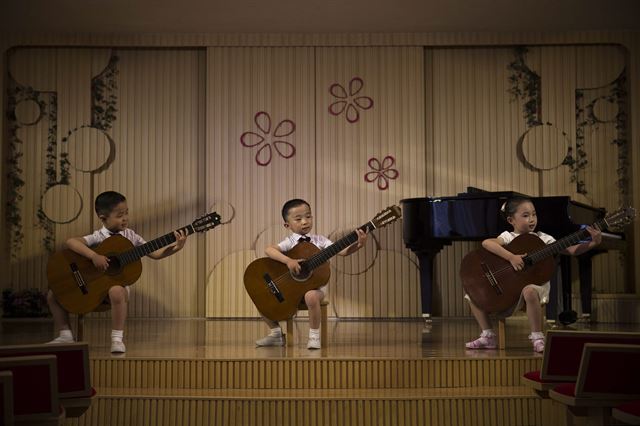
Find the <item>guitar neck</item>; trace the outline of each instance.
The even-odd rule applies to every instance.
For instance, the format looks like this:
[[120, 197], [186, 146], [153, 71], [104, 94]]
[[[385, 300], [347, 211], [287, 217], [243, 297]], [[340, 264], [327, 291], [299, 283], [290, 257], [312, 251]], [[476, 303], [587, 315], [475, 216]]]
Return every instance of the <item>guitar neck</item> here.
[[[132, 263], [153, 252], [174, 243], [176, 239], [174, 232], [171, 232], [125, 252], [119, 254], [120, 261], [124, 265]], [[195, 232], [193, 225], [188, 225], [178, 229], [175, 231], [184, 231], [187, 236]]]
[[[358, 235], [356, 231], [353, 231], [333, 244], [317, 253], [308, 259], [303, 263], [305, 268], [306, 268], [310, 271], [318, 267], [330, 259], [337, 254], [357, 241]], [[372, 221], [367, 223], [357, 228], [368, 233], [376, 228]]]
[[[557, 255], [565, 249], [582, 241], [589, 237], [590, 235], [587, 229], [581, 229], [559, 240], [552, 244], [550, 244], [526, 256], [526, 262], [530, 264], [534, 264], [548, 257]], [[604, 219], [603, 219], [593, 223], [592, 227], [596, 229], [604, 229], [606, 223]]]

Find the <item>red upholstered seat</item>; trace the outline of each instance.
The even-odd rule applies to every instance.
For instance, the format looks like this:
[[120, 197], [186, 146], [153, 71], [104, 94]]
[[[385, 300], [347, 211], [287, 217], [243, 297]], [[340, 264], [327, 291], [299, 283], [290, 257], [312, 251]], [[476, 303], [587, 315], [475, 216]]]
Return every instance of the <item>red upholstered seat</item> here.
[[622, 404], [616, 407], [617, 409], [626, 413], [631, 414], [635, 416], [640, 417], [640, 400], [636, 400], [628, 403]]
[[524, 374], [523, 376], [528, 379], [531, 380], [538, 382], [541, 382], [540, 375], [540, 370], [534, 370], [536, 371], [531, 371]]
[[0, 347], [0, 358], [39, 355], [54, 355], [58, 373], [58, 381], [57, 386], [60, 402], [66, 410], [66, 417], [79, 417], [87, 410], [91, 403], [91, 398], [96, 392], [90, 385], [90, 376], [88, 350], [88, 343], [71, 343], [67, 344], [45, 344], [4, 346]]
[[10, 357], [44, 355], [55, 355], [58, 373], [58, 390], [61, 398], [83, 396], [90, 396], [88, 346], [86, 343], [72, 343], [70, 344], [62, 344], [52, 345], [46, 344], [26, 345], [8, 346], [0, 347], [0, 357]]
[[574, 397], [576, 392], [576, 384], [574, 383], [563, 383], [556, 385], [553, 389], [553, 391], [563, 395]]
[[553, 342], [554, 355], [548, 359], [546, 371], [544, 371], [543, 377], [547, 376], [573, 376], [574, 380], [578, 373], [584, 345], [588, 343], [621, 344], [640, 344], [640, 333], [617, 333], [595, 332], [567, 332], [563, 335], [558, 332], [560, 338]]
[[636, 400], [634, 401], [622, 404], [616, 407], [612, 411], [612, 415], [614, 418], [627, 424], [640, 425], [640, 400]]
[[540, 396], [544, 398], [548, 397], [548, 392], [560, 383], [574, 382], [577, 377], [583, 351], [585, 344], [590, 343], [623, 344], [640, 344], [640, 333], [614, 332], [575, 331], [559, 330], [549, 330], [546, 337], [546, 346], [540, 371], [531, 371], [523, 375], [523, 382], [528, 385]]
[[0, 357], [0, 371], [10, 371], [12, 375], [13, 413], [16, 422], [30, 423], [57, 421], [62, 418], [57, 389], [57, 372], [55, 356], [49, 355], [42, 356], [14, 357]]

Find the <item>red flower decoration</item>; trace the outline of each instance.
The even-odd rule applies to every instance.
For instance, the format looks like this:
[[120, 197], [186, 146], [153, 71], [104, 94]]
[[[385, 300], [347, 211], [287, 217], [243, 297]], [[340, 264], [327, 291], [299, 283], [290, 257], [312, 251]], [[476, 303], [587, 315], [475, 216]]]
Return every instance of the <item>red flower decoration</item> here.
[[279, 139], [289, 136], [295, 132], [296, 126], [293, 121], [286, 119], [279, 122], [271, 134], [271, 117], [267, 112], [261, 111], [254, 116], [254, 121], [262, 134], [250, 131], [245, 132], [241, 135], [240, 140], [241, 144], [245, 147], [254, 147], [263, 144], [257, 152], [255, 158], [257, 164], [261, 166], [266, 166], [271, 162], [272, 156], [272, 145], [280, 156], [287, 159], [295, 155], [296, 149], [294, 145], [287, 141]]
[[329, 92], [338, 99], [330, 105], [328, 109], [330, 114], [337, 116], [344, 112], [349, 123], [354, 123], [359, 120], [360, 114], [358, 109], [367, 110], [373, 107], [373, 99], [367, 96], [357, 96], [364, 86], [363, 80], [359, 77], [353, 77], [349, 83], [349, 92], [343, 86], [338, 83], [332, 84], [329, 88]]
[[395, 164], [395, 158], [391, 156], [387, 156], [380, 162], [377, 158], [373, 157], [368, 160], [369, 167], [373, 170], [365, 174], [364, 178], [366, 182], [370, 183], [376, 181], [379, 190], [384, 190], [388, 189], [390, 179], [393, 180], [399, 176], [399, 171], [391, 167]]

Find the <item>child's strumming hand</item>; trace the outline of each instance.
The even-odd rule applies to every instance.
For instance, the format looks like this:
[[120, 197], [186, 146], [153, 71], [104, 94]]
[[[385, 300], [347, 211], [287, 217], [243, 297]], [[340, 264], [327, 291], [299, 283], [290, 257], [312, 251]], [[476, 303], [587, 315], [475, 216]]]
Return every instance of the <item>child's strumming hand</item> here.
[[183, 230], [177, 230], [179, 231], [174, 231], [174, 234], [176, 238], [175, 249], [179, 250], [183, 248], [185, 244], [187, 239], [187, 235], [185, 231]]
[[292, 274], [296, 275], [300, 273], [301, 269], [300, 262], [303, 260], [292, 259], [290, 259], [286, 261], [286, 265]]
[[105, 271], [108, 269], [109, 265], [109, 259], [106, 257], [97, 253], [95, 253], [91, 258], [91, 260], [95, 267], [100, 270]]
[[514, 270], [519, 271], [523, 269], [524, 269], [524, 262], [523, 258], [527, 255], [525, 254], [512, 254], [508, 259], [514, 269]]

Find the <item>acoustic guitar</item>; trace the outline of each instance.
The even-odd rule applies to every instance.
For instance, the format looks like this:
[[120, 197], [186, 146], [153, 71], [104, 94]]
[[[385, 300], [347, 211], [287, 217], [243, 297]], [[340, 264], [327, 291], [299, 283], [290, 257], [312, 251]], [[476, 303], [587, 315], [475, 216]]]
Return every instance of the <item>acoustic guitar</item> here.
[[[111, 287], [131, 285], [137, 281], [142, 271], [142, 265], [141, 258], [176, 241], [175, 234], [172, 232], [136, 247], [127, 239], [120, 235], [115, 235], [108, 238], [93, 249], [96, 253], [105, 256], [109, 259], [109, 268], [105, 271], [100, 270], [94, 266], [91, 260], [69, 249], [63, 249], [52, 254], [48, 260], [47, 269], [47, 275], [49, 286], [61, 306], [70, 313], [83, 314], [94, 311], [103, 302]], [[221, 224], [221, 218], [215, 211], [199, 218], [189, 225], [179, 229], [183, 231], [188, 235], [198, 232], [205, 232]]]
[[[267, 257], [258, 259], [250, 263], [244, 273], [244, 284], [247, 292], [262, 315], [274, 321], [286, 320], [295, 314], [302, 299], [307, 291], [319, 288], [326, 284], [330, 276], [330, 268], [328, 260], [357, 241], [357, 232], [353, 231], [328, 247], [321, 250], [311, 243], [301, 242], [284, 254], [293, 259], [305, 259], [301, 264], [301, 272], [295, 276], [291, 273], [285, 264]], [[358, 228], [367, 232], [387, 225], [398, 219], [401, 215], [400, 207], [394, 205], [380, 212], [369, 222]]]
[[[482, 248], [470, 252], [463, 259], [461, 264], [460, 275], [465, 291], [476, 306], [488, 313], [498, 313], [503, 312], [514, 305], [519, 299], [522, 289], [529, 284], [542, 285], [550, 280], [555, 270], [555, 262], [552, 258], [565, 249], [591, 236], [586, 229], [582, 229], [548, 245], [534, 234], [526, 234], [520, 235], [503, 248], [515, 254], [527, 254], [523, 259], [525, 266], [523, 270], [519, 271], [514, 270], [510, 262]], [[595, 223], [591, 227], [602, 230], [620, 227], [631, 222], [635, 216], [635, 210], [630, 207], [620, 209]]]

